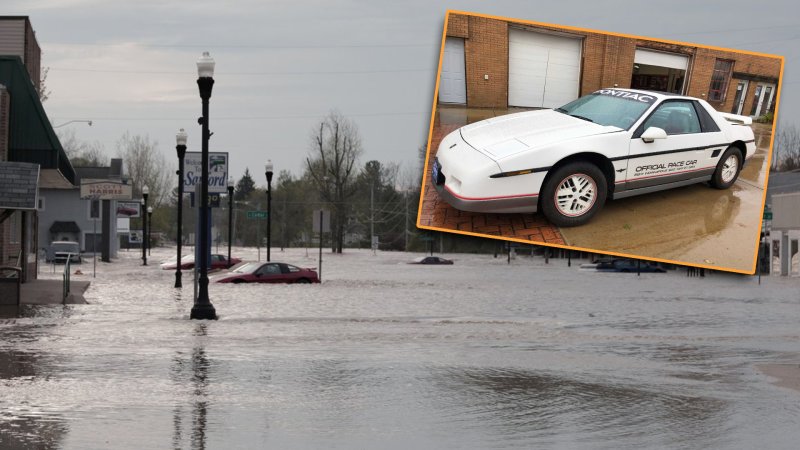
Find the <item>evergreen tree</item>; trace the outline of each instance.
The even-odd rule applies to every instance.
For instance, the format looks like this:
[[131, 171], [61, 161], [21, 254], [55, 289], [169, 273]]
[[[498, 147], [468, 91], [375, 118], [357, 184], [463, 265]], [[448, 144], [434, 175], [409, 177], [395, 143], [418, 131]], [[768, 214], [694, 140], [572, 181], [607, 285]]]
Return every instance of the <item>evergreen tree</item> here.
[[237, 183], [235, 189], [234, 200], [241, 201], [247, 200], [250, 196], [256, 189], [255, 183], [252, 177], [249, 172], [249, 167], [245, 172], [241, 179]]

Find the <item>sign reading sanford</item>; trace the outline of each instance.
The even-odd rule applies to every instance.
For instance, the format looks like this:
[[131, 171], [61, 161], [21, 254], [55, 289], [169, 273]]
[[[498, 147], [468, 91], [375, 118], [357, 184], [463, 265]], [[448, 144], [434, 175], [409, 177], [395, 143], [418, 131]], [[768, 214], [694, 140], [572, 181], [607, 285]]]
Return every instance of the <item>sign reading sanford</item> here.
[[[228, 166], [228, 152], [209, 152], [209, 168], [208, 193], [223, 193], [227, 192]], [[200, 184], [202, 165], [202, 157], [200, 152], [187, 152], [185, 156], [184, 165], [184, 191], [188, 193], [200, 191], [196, 187]]]

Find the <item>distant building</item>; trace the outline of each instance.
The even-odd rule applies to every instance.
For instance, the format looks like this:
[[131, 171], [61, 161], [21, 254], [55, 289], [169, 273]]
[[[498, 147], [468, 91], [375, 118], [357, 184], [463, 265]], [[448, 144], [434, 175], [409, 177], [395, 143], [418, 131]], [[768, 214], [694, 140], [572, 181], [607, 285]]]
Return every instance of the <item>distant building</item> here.
[[[103, 245], [107, 246], [106, 251], [110, 258], [116, 258], [120, 240], [117, 237], [117, 201], [88, 200], [80, 198], [80, 179], [96, 179], [123, 180], [123, 165], [121, 159], [112, 159], [109, 167], [76, 167], [75, 186], [56, 173], [44, 173], [41, 179], [38, 209], [39, 217], [39, 231], [38, 238], [41, 248], [46, 249], [52, 241], [66, 240], [78, 242], [82, 252], [103, 252]], [[105, 208], [110, 208], [108, 226], [110, 239], [102, 241], [103, 214]]]
[[557, 107], [602, 88], [618, 87], [671, 92], [705, 99], [719, 111], [759, 117], [774, 109], [781, 67], [780, 58], [673, 43], [586, 31], [564, 27], [529, 24], [506, 20], [451, 13], [448, 18], [439, 89], [439, 102], [465, 105], [471, 107]]
[[762, 272], [768, 272], [775, 275], [792, 276], [800, 276], [800, 171], [770, 173], [769, 179], [765, 210], [766, 214], [772, 214], [772, 219], [764, 221], [765, 237], [762, 241]]

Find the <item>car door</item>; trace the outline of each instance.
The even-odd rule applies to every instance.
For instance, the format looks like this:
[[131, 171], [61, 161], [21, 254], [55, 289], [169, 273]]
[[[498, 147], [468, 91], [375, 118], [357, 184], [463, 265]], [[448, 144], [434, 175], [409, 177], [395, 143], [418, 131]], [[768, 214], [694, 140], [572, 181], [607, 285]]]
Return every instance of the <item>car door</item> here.
[[258, 269], [257, 274], [257, 281], [260, 283], [272, 283], [281, 282], [283, 277], [282, 271], [278, 263], [268, 263], [263, 265]]
[[[657, 106], [637, 128], [633, 134], [630, 143], [624, 190], [643, 188], [709, 176], [714, 172], [718, 159], [727, 146], [724, 135], [706, 110], [699, 102], [689, 99], [667, 99]], [[652, 128], [664, 130], [659, 138], [647, 139], [647, 130]]]

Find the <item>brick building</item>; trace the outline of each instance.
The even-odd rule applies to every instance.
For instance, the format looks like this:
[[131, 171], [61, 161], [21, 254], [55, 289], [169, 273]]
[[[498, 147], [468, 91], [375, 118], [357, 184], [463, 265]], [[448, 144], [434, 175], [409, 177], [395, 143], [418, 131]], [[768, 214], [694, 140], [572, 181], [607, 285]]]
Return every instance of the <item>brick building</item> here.
[[[40, 176], [60, 177], [70, 184], [75, 182], [75, 172], [48, 119], [39, 97], [40, 51], [28, 17], [0, 17], [0, 266], [11, 266], [20, 269], [23, 282], [36, 278], [37, 269], [39, 185]], [[1, 272], [0, 277], [8, 276], [6, 272]]]
[[669, 92], [703, 98], [720, 111], [759, 117], [774, 109], [778, 84], [783, 58], [634, 37], [630, 37], [453, 12], [448, 14], [439, 88], [439, 103], [465, 104], [470, 107], [557, 107], [588, 93], [607, 87], [633, 88]]

